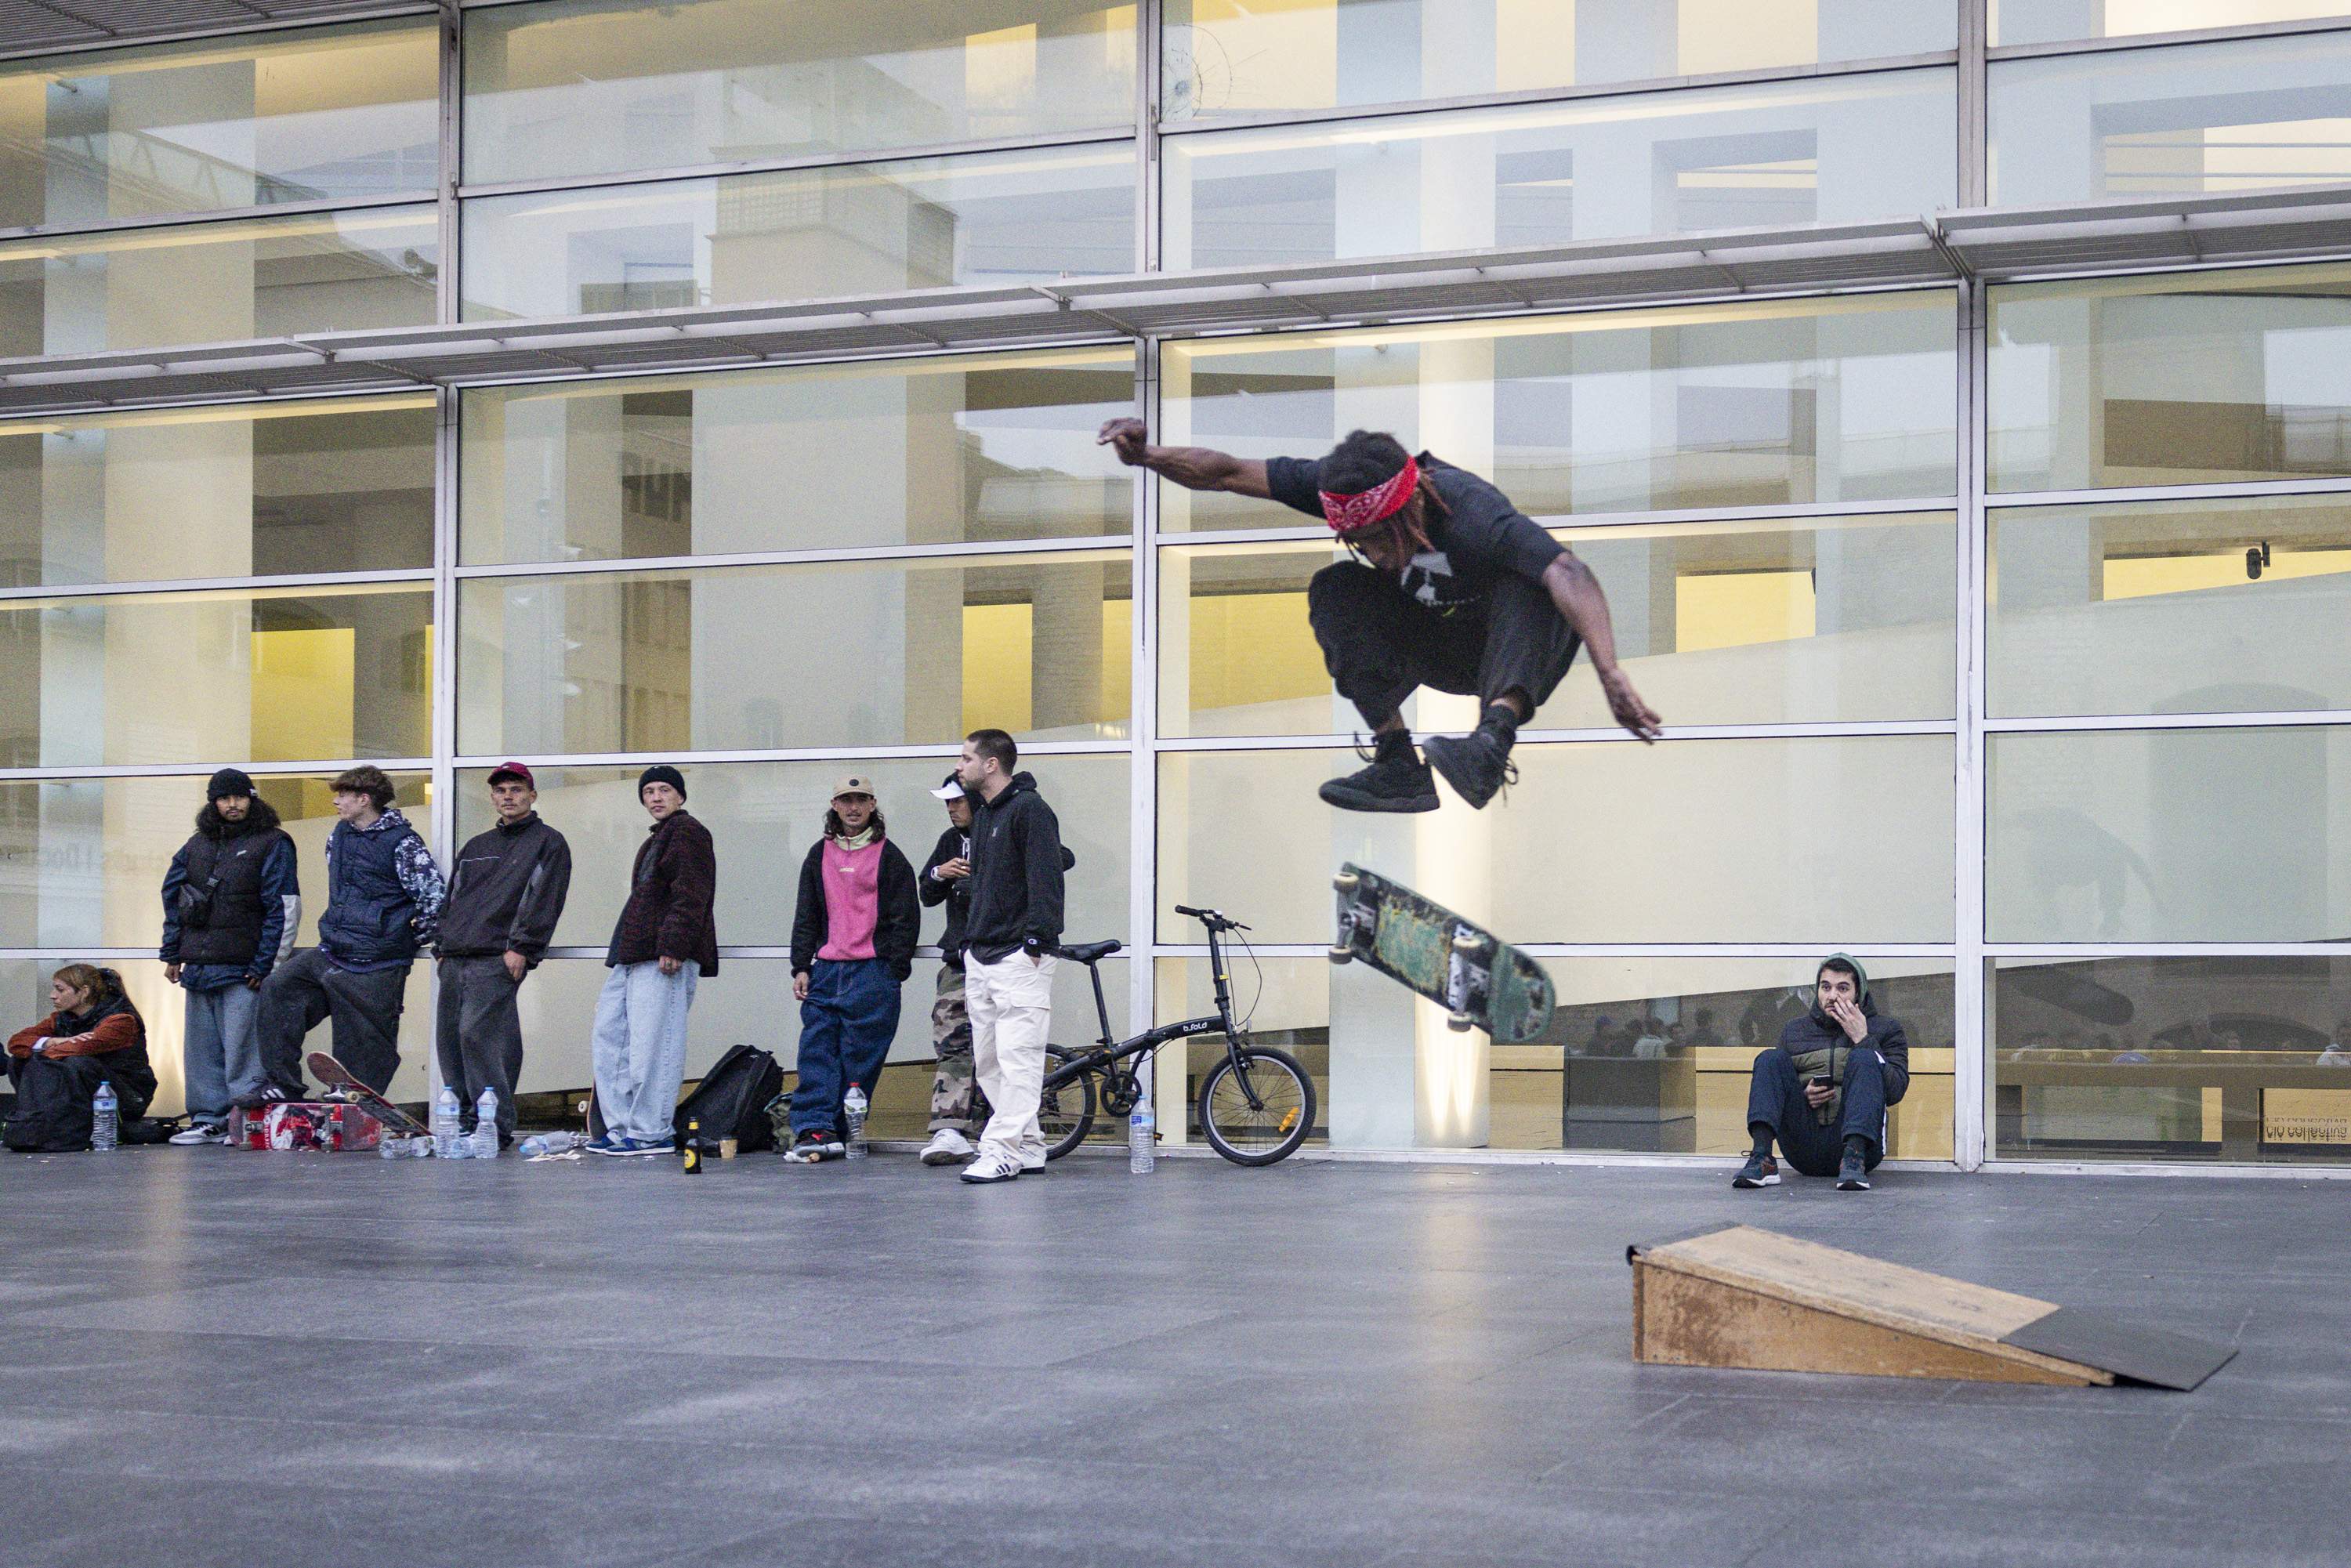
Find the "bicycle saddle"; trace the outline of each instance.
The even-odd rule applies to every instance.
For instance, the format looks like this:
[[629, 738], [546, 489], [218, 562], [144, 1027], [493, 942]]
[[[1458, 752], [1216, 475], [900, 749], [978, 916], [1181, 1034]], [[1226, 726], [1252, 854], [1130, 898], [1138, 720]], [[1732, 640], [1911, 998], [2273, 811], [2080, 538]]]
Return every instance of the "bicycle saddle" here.
[[1122, 950], [1123, 945], [1120, 941], [1113, 939], [1084, 944], [1065, 945], [1057, 949], [1060, 956], [1089, 965]]

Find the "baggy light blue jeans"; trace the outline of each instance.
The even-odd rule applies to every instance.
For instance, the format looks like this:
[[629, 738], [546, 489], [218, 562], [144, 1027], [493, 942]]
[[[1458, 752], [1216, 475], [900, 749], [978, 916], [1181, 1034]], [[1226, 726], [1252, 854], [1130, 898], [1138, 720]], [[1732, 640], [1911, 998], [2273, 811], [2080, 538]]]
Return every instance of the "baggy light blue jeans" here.
[[256, 1030], [259, 993], [240, 980], [216, 989], [186, 992], [183, 1061], [186, 1108], [192, 1120], [214, 1124], [226, 1122], [232, 1105], [260, 1103], [268, 1082]]
[[698, 978], [698, 966], [688, 960], [675, 975], [664, 976], [656, 961], [611, 967], [599, 998], [592, 1034], [592, 1061], [599, 1108], [610, 1135], [667, 1144], [674, 1137], [673, 1120], [685, 1058], [687, 1019]]

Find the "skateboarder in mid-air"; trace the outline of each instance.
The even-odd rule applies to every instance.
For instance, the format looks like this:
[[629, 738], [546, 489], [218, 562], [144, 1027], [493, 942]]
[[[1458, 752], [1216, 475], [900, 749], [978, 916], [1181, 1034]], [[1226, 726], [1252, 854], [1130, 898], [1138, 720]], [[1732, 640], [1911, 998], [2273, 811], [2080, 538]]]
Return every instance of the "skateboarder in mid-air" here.
[[[1309, 619], [1338, 692], [1353, 701], [1374, 732], [1367, 768], [1321, 786], [1322, 799], [1341, 809], [1416, 813], [1437, 809], [1432, 768], [1471, 806], [1482, 808], [1516, 772], [1509, 758], [1518, 728], [1553, 691], [1584, 646], [1617, 722], [1646, 743], [1659, 737], [1661, 719], [1640, 697], [1617, 662], [1606, 598], [1591, 570], [1487, 481], [1424, 453], [1416, 457], [1389, 434], [1356, 430], [1323, 458], [1244, 459], [1206, 448], [1151, 446], [1143, 421], [1124, 417], [1105, 423], [1098, 435], [1126, 465], [1144, 466], [1186, 487], [1273, 499], [1325, 520], [1355, 559], [1323, 567], [1309, 584]], [[1420, 685], [1481, 698], [1480, 724], [1468, 737], [1429, 737], [1416, 758], [1400, 705]]]

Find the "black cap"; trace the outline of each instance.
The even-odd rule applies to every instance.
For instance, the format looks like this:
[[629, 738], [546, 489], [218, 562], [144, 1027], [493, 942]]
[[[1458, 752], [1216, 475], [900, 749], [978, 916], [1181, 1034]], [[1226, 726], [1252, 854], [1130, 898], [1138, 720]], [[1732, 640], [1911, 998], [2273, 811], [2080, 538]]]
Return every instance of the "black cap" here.
[[665, 764], [656, 764], [644, 769], [640, 777], [638, 788], [641, 796], [645, 786], [651, 783], [661, 782], [670, 785], [683, 800], [686, 794], [685, 785], [682, 775], [676, 768]]
[[251, 797], [256, 793], [250, 777], [242, 770], [233, 768], [224, 768], [214, 773], [208, 782], [206, 798], [208, 801], [233, 796]]

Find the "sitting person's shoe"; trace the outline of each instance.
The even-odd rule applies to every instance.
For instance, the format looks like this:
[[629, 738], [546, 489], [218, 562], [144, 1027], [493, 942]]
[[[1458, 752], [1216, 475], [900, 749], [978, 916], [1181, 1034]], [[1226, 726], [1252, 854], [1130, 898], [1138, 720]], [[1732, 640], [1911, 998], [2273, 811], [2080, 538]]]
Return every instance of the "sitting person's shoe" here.
[[1776, 1160], [1767, 1153], [1751, 1153], [1734, 1178], [1731, 1186], [1740, 1189], [1756, 1189], [1780, 1184], [1781, 1179]]
[[816, 1163], [828, 1159], [841, 1157], [845, 1151], [842, 1143], [836, 1133], [821, 1129], [810, 1128], [799, 1134], [785, 1158], [794, 1163]]
[[1489, 706], [1486, 720], [1469, 735], [1459, 738], [1435, 737], [1425, 739], [1421, 747], [1428, 763], [1471, 808], [1484, 808], [1507, 783], [1515, 782], [1517, 770], [1509, 755], [1515, 738], [1516, 724], [1506, 709]]
[[964, 1134], [951, 1128], [944, 1128], [934, 1134], [920, 1154], [920, 1162], [925, 1166], [935, 1166], [959, 1163], [969, 1159], [974, 1154], [974, 1146]]
[[982, 1154], [960, 1173], [959, 1180], [975, 1184], [991, 1184], [1016, 1180], [1023, 1172], [1019, 1157], [998, 1151], [992, 1151]]
[[1839, 1191], [1868, 1191], [1871, 1186], [1865, 1158], [1859, 1153], [1848, 1151], [1843, 1156], [1836, 1184]]
[[173, 1134], [168, 1140], [169, 1145], [183, 1146], [191, 1146], [226, 1143], [228, 1134], [221, 1124], [207, 1122], [195, 1122], [186, 1128]]
[[1373, 812], [1421, 812], [1437, 810], [1439, 802], [1430, 768], [1415, 752], [1408, 734], [1400, 730], [1377, 736], [1373, 750], [1356, 749], [1369, 765], [1349, 776], [1325, 781], [1317, 791], [1323, 801], [1343, 810]]

